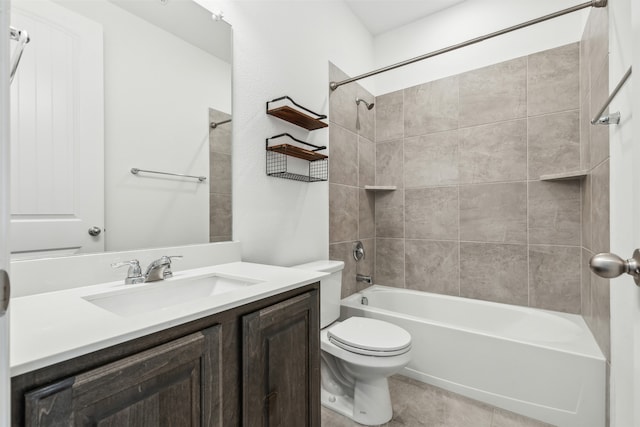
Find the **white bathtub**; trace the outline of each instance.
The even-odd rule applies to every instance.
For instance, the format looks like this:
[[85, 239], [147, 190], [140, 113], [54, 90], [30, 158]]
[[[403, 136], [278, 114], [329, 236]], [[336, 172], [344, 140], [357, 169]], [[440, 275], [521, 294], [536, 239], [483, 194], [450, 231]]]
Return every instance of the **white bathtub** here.
[[[562, 427], [603, 427], [605, 423], [605, 359], [582, 318], [576, 315], [375, 285], [342, 300], [341, 317], [360, 316], [381, 319], [403, 327], [412, 335], [413, 351], [412, 361], [401, 374], [489, 404]], [[361, 303], [365, 296], [368, 306]]]

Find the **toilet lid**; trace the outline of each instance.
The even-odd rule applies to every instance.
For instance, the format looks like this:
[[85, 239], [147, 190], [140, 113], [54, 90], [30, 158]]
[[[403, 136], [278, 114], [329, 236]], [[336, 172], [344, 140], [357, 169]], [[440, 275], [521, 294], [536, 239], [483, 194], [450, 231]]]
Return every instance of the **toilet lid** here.
[[381, 356], [392, 356], [406, 353], [411, 348], [411, 335], [406, 331], [400, 327], [384, 321], [374, 319], [359, 317], [352, 317], [333, 326], [329, 329], [327, 334], [330, 341], [337, 346], [349, 351], [359, 354]]

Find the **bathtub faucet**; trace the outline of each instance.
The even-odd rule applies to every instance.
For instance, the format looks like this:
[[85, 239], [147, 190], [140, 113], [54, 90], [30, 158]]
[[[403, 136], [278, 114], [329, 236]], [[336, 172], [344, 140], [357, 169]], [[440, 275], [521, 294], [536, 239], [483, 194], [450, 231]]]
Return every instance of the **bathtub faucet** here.
[[373, 284], [371, 276], [366, 276], [361, 274], [357, 274], [356, 277], [356, 281], [359, 282], [363, 282], [368, 284], [371, 285]]

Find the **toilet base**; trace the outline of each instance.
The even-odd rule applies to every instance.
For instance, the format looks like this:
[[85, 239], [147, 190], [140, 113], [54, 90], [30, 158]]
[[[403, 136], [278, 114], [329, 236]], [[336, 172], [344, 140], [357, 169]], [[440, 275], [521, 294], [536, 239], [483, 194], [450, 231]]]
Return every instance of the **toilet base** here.
[[378, 425], [386, 423], [391, 420], [393, 414], [389, 391], [387, 378], [379, 378], [368, 381], [356, 381], [353, 399], [349, 396], [338, 396], [330, 393], [323, 389], [321, 391], [321, 401], [322, 405], [363, 425]]

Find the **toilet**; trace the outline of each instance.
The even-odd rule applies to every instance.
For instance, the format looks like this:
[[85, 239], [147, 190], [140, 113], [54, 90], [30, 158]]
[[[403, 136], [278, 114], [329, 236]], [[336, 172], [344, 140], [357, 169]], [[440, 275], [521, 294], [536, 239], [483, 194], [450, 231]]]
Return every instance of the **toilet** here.
[[330, 273], [326, 278], [321, 279], [320, 291], [321, 361], [321, 397], [322, 405], [363, 425], [379, 425], [390, 421], [393, 415], [387, 378], [398, 372], [409, 363], [411, 356], [411, 336], [407, 331], [393, 324], [379, 320], [360, 317], [352, 317], [339, 321], [342, 279], [343, 261], [316, 261], [310, 263], [294, 266], [294, 268]]

